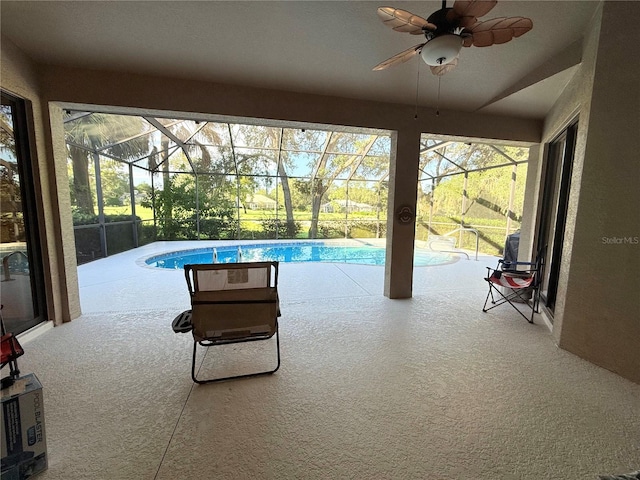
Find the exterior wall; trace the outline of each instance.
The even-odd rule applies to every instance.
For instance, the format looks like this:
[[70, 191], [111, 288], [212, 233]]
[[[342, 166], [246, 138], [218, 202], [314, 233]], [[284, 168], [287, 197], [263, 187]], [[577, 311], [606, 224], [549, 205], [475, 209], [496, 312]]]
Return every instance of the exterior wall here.
[[640, 246], [636, 240], [640, 235], [639, 191], [640, 169], [638, 161], [640, 122], [639, 63], [632, 60], [637, 54], [638, 31], [633, 29], [634, 19], [640, 17], [640, 2], [604, 2], [593, 20], [592, 27], [585, 40], [581, 72], [571, 83], [547, 118], [543, 136], [545, 142], [549, 141], [579, 112], [579, 126], [573, 170], [553, 332], [559, 346], [597, 364], [620, 374], [636, 382], [640, 382], [640, 355], [636, 352], [640, 330]]
[[[49, 127], [44, 130], [46, 140], [46, 153], [55, 184], [57, 215], [57, 224], [60, 230], [57, 246], [61, 254], [61, 262], [64, 262], [64, 267], [66, 282], [68, 313], [64, 320], [77, 318], [81, 313], [75, 246], [75, 238], [73, 226], [69, 181], [67, 169], [67, 150], [64, 137], [64, 127], [62, 119], [62, 110], [54, 104], [44, 104], [42, 113], [44, 122]], [[52, 162], [51, 159], [58, 159]]]
[[[586, 33], [583, 43], [582, 63], [578, 72], [567, 86], [545, 120], [543, 135], [543, 142], [549, 143], [571, 123], [575, 118], [579, 119], [566, 222], [565, 235], [558, 284], [558, 288], [555, 309], [553, 334], [556, 342], [560, 343], [560, 337], [564, 316], [564, 309], [571, 261], [573, 238], [575, 229], [576, 213], [579, 196], [586, 141], [588, 136], [588, 125], [590, 113], [594, 74], [602, 11], [600, 7], [595, 14], [589, 29]], [[539, 159], [543, 167], [539, 172], [541, 176], [544, 171], [543, 156]], [[540, 176], [539, 184], [544, 178]]]
[[41, 245], [44, 268], [47, 308], [47, 318], [57, 323], [70, 320], [79, 314], [79, 305], [77, 289], [77, 275], [75, 262], [70, 262], [65, 257], [60, 243], [61, 233], [60, 224], [56, 221], [59, 216], [56, 178], [47, 152], [45, 135], [47, 119], [43, 117], [40, 86], [37, 68], [11, 41], [3, 37], [1, 44], [1, 73], [0, 80], [2, 89], [28, 101], [27, 109], [30, 127], [30, 148], [32, 156], [35, 188], [39, 205], [38, 220], [41, 237]]

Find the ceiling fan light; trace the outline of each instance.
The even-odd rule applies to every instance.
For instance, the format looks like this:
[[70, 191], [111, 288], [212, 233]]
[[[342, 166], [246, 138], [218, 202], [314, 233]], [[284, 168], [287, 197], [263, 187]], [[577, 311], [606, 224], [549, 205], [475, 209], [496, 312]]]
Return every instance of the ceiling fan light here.
[[429, 41], [423, 46], [420, 54], [425, 63], [431, 66], [445, 65], [453, 61], [458, 55], [462, 47], [462, 39], [460, 36], [452, 34], [444, 34], [436, 37]]

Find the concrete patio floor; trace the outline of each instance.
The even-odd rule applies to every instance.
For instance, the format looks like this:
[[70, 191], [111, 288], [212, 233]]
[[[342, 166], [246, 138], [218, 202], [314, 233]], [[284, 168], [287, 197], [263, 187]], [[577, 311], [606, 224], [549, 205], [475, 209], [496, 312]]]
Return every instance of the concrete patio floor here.
[[[176, 314], [190, 307], [183, 272], [140, 267], [141, 257], [194, 245], [175, 243], [153, 244], [78, 267], [83, 316], [48, 331], [27, 343], [20, 365], [22, 372], [35, 372], [44, 386], [49, 469], [39, 475], [43, 480], [126, 479], [337, 479], [486, 479], [597, 478], [597, 474], [630, 472], [637, 469], [640, 450], [640, 387], [556, 347], [546, 325], [537, 320], [532, 326], [507, 307], [483, 313], [485, 266], [496, 264], [491, 256], [439, 266], [414, 268], [414, 298], [394, 301], [383, 296], [384, 267], [345, 264], [281, 263], [280, 272], [282, 367], [275, 375], [208, 385], [194, 385], [189, 375], [193, 340], [190, 334], [174, 334], [169, 324]], [[273, 338], [267, 342], [217, 347], [198, 355], [198, 365], [204, 376], [253, 368], [272, 358]]]
[[[78, 271], [82, 313], [87, 314], [91, 313], [141, 310], [174, 309], [178, 312], [189, 308], [189, 298], [183, 270], [162, 269], [144, 265], [144, 258], [172, 251], [226, 245], [231, 242], [201, 241], [177, 241], [173, 242], [158, 242], [79, 266]], [[280, 263], [279, 290], [281, 301], [298, 303], [321, 298], [330, 299], [374, 296], [382, 296], [384, 287], [384, 266], [331, 263]], [[486, 273], [485, 266], [495, 266], [497, 258], [490, 256], [479, 256], [478, 260], [468, 260], [462, 255], [452, 254], [453, 262], [443, 265], [414, 267], [413, 294], [419, 296], [428, 292], [439, 292], [464, 296], [472, 291], [486, 290], [486, 283], [482, 280]], [[253, 241], [236, 243], [257, 243]]]

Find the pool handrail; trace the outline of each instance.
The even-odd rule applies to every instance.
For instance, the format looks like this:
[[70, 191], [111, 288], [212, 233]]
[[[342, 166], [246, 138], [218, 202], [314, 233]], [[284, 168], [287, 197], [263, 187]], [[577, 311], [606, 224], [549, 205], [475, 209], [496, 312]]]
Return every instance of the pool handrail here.
[[4, 275], [3, 281], [8, 281], [13, 280], [10, 275], [9, 258], [15, 255], [20, 255], [25, 258], [28, 263], [28, 257], [26, 253], [20, 250], [16, 250], [3, 257], [2, 258], [2, 263]]
[[[454, 233], [461, 231], [469, 231], [475, 234], [476, 239], [475, 246], [475, 258], [476, 262], [478, 260], [479, 240], [479, 234], [477, 229], [470, 228], [466, 227], [460, 227], [444, 234], [444, 236], [449, 236]], [[465, 253], [463, 252], [455, 252], [458, 253]], [[469, 258], [468, 254], [466, 258]]]

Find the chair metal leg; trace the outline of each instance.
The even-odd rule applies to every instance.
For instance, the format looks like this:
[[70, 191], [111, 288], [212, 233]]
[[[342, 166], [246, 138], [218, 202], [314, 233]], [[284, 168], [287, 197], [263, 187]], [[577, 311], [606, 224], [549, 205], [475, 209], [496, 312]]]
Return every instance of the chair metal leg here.
[[493, 301], [493, 296], [492, 296], [491, 287], [490, 287], [486, 297], [482, 311], [485, 312], [487, 312], [486, 306], [489, 299], [490, 294], [492, 297], [492, 303], [496, 304], [495, 303], [495, 301]]
[[[272, 374], [276, 372], [279, 369], [281, 361], [280, 352], [279, 333], [279, 329], [277, 326], [275, 333], [276, 341], [277, 363], [275, 368], [271, 370], [261, 372], [231, 376], [202, 380], [198, 379], [196, 373], [196, 363], [197, 345], [201, 342], [194, 341], [193, 355], [192, 359], [191, 374], [192, 379], [195, 383], [202, 384], [218, 382], [234, 379], [254, 377], [263, 375]], [[248, 341], [261, 341], [266, 339], [255, 339], [253, 340], [245, 340]], [[232, 342], [235, 343], [242, 343], [240, 342]], [[208, 346], [214, 346], [213, 344]]]
[[[506, 303], [510, 304], [527, 322], [533, 324], [533, 317], [536, 312], [534, 307], [532, 305], [532, 313], [529, 318], [513, 303], [513, 299], [520, 298], [524, 303], [528, 305], [528, 301], [522, 297], [523, 292], [512, 290], [512, 293], [508, 295], [504, 295], [502, 292], [492, 285], [490, 283], [489, 288], [489, 292], [485, 301], [483, 308], [483, 312], [486, 312], [490, 310]], [[494, 288], [496, 292], [502, 299], [496, 302], [494, 300], [492, 306], [486, 309], [486, 305], [489, 297], [491, 295], [493, 301], [493, 292]]]

